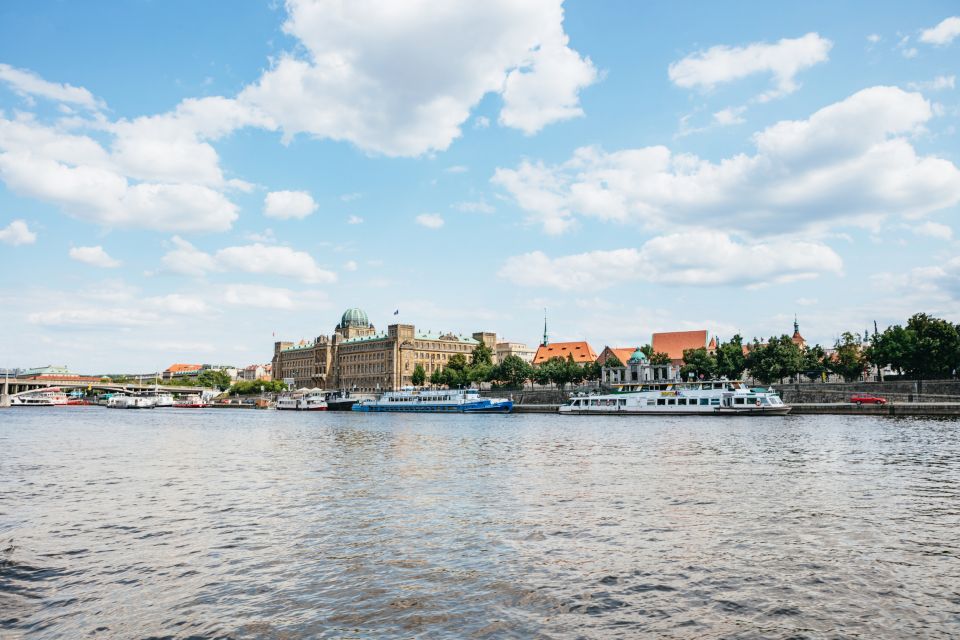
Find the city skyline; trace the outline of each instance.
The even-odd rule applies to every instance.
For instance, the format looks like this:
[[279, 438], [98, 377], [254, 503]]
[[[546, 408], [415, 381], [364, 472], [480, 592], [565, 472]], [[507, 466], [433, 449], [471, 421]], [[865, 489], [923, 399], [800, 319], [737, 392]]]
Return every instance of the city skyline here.
[[231, 7], [180, 2], [87, 6], [40, 3], [0, 6], [0, 321], [6, 327], [1, 367], [67, 364], [75, 371], [150, 371], [174, 362], [268, 362], [274, 340], [310, 339], [326, 332], [344, 308], [361, 307], [380, 331], [395, 322], [454, 332], [495, 331], [502, 340], [539, 344], [545, 306], [554, 341], [587, 340], [597, 349], [644, 343], [653, 332], [704, 329], [727, 340], [737, 332], [746, 340], [791, 333], [795, 315], [808, 342], [830, 346], [839, 333], [900, 323], [919, 310], [960, 322], [960, 260], [955, 230], [960, 194], [956, 76], [960, 68], [960, 14], [949, 1], [885, 7], [864, 3], [783, 7], [741, 3], [736, 16], [723, 6], [566, 2], [423, 4], [365, 6], [293, 0]]

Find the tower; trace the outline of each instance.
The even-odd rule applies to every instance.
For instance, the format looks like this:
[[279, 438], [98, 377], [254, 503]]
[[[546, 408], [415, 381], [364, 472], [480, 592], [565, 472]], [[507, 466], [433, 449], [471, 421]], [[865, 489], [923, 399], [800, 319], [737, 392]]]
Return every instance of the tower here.
[[547, 346], [549, 344], [548, 340], [547, 319], [547, 310], [548, 309], [544, 308], [544, 330], [542, 344], [543, 346]]

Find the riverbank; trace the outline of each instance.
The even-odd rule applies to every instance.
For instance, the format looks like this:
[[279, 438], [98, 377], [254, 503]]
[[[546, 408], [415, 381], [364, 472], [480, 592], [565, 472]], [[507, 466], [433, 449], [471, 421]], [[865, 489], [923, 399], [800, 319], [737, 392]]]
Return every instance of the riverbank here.
[[[889, 403], [885, 405], [864, 405], [858, 406], [851, 403], [803, 403], [793, 404], [791, 414], [796, 415], [846, 415], [891, 416], [946, 417], [960, 417], [960, 403]], [[514, 406], [514, 413], [540, 413], [544, 414], [557, 413], [560, 405], [552, 404], [519, 404]]]

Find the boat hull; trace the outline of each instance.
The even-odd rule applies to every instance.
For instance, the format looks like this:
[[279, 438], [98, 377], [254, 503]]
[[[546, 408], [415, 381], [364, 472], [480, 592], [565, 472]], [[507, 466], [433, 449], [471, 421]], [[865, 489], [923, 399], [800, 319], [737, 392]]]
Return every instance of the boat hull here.
[[508, 400], [503, 402], [493, 402], [485, 401], [457, 404], [399, 403], [395, 407], [387, 404], [368, 403], [356, 404], [352, 407], [352, 411], [368, 412], [415, 413], [510, 413], [513, 408], [513, 402]]
[[718, 407], [713, 407], [708, 411], [695, 411], [635, 409], [627, 408], [619, 410], [593, 410], [589, 409], [575, 410], [559, 410], [560, 415], [608, 415], [631, 416], [743, 416], [748, 415], [781, 416], [789, 414], [792, 409], [789, 405], [772, 407], [756, 407], [731, 409]]

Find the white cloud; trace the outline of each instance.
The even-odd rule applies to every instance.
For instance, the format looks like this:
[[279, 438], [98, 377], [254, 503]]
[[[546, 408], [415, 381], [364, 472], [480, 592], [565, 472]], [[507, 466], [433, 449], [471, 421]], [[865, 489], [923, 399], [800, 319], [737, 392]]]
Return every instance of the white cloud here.
[[[0, 178], [14, 192], [58, 205], [73, 217], [110, 227], [134, 227], [168, 231], [216, 231], [228, 229], [237, 217], [237, 207], [219, 191], [207, 185], [188, 182], [131, 182], [131, 178], [146, 177], [131, 167], [128, 158], [113, 156], [93, 138], [41, 125], [27, 115], [13, 120], [0, 117]], [[155, 173], [165, 173], [161, 167]]]
[[276, 191], [267, 194], [264, 204], [264, 214], [269, 217], [284, 219], [303, 219], [317, 210], [317, 204], [309, 193], [305, 191]]
[[480, 213], [487, 214], [495, 212], [495, 208], [486, 202], [482, 200], [480, 201], [467, 201], [459, 202], [453, 205], [453, 208], [464, 213]]
[[347, 223], [352, 225], [361, 224], [365, 221], [362, 217], [354, 215], [349, 215], [347, 221]]
[[955, 76], [953, 75], [946, 76], [940, 75], [929, 81], [915, 82], [908, 83], [909, 88], [916, 90], [938, 91], [948, 89], [953, 89], [955, 86]]
[[343, 266], [344, 270], [349, 271], [355, 271], [359, 268], [357, 262], [353, 260], [349, 260]]
[[229, 304], [258, 308], [263, 308], [277, 310], [289, 310], [295, 307], [295, 292], [289, 289], [245, 284], [232, 284], [227, 286], [224, 292], [224, 300]]
[[434, 214], [421, 214], [416, 217], [417, 224], [432, 229], [440, 229], [444, 224], [444, 220], [440, 215]]
[[879, 43], [882, 39], [882, 37], [878, 34], [871, 34], [867, 36], [867, 39], [870, 43], [874, 44]]
[[89, 247], [74, 247], [69, 250], [69, 257], [74, 260], [93, 266], [104, 268], [116, 268], [121, 266], [121, 262], [109, 256], [101, 246], [93, 246]]
[[679, 87], [710, 90], [717, 85], [741, 79], [757, 73], [770, 73], [775, 80], [776, 88], [764, 94], [761, 99], [767, 99], [791, 93], [798, 88], [795, 77], [800, 71], [827, 60], [833, 42], [815, 33], [808, 33], [802, 37], [793, 39], [785, 38], [774, 44], [760, 42], [741, 47], [720, 45], [690, 55], [670, 65], [668, 71], [669, 79]]
[[564, 290], [574, 290], [584, 287], [597, 288], [630, 281], [638, 281], [682, 285], [743, 285], [752, 286], [811, 278], [826, 273], [842, 274], [842, 260], [832, 249], [821, 243], [783, 240], [748, 244], [736, 241], [727, 234], [709, 231], [700, 231], [652, 238], [639, 249], [630, 248], [591, 252], [554, 258], [537, 251], [509, 258], [498, 272], [499, 276], [523, 286], [546, 286]]
[[952, 239], [953, 235], [952, 229], [947, 225], [930, 221], [919, 224], [911, 225], [910, 228], [915, 234], [939, 239], [948, 240]]
[[811, 306], [816, 306], [820, 301], [816, 298], [812, 298], [802, 297], [795, 300], [796, 304], [806, 307]]
[[952, 16], [945, 19], [934, 27], [924, 30], [919, 37], [920, 41], [928, 44], [941, 45], [948, 45], [960, 35], [960, 17], [956, 16]]
[[569, 229], [579, 215], [602, 220], [637, 223], [656, 230], [703, 226], [705, 220], [723, 220], [724, 229], [761, 234], [779, 234], [804, 230], [821, 231], [835, 224], [860, 224], [889, 215], [916, 217], [960, 203], [960, 170], [947, 159], [918, 155], [907, 138], [934, 116], [931, 106], [921, 95], [892, 87], [872, 87], [815, 112], [808, 120], [781, 121], [754, 135], [755, 155], [739, 154], [715, 163], [690, 154], [675, 154], [663, 145], [608, 153], [592, 146], [577, 149], [569, 161], [552, 167], [539, 162], [524, 161], [515, 169], [498, 168], [491, 181], [506, 190], [523, 210], [548, 233], [559, 233]]
[[296, 279], [306, 283], [331, 283], [336, 281], [336, 274], [331, 271], [320, 268], [308, 253], [281, 246], [273, 246], [256, 243], [251, 245], [228, 247], [217, 251], [214, 257], [217, 266], [226, 270], [287, 277]]
[[470, 111], [487, 93], [501, 93], [503, 100], [500, 122], [531, 134], [549, 123], [581, 115], [577, 93], [597, 79], [593, 64], [568, 47], [568, 39], [563, 30], [561, 0], [537, 0], [521, 3], [506, 0], [445, 2], [441, 8], [431, 3], [396, 3], [389, 0], [367, 3], [344, 3], [333, 0], [287, 0], [288, 18], [282, 29], [302, 44], [302, 58], [293, 53], [281, 55], [256, 83], [243, 90], [237, 100], [278, 122], [287, 140], [299, 133], [351, 142], [363, 149], [391, 156], [416, 156], [432, 150], [445, 150], [461, 132], [460, 127], [469, 117]]
[[348, 193], [340, 196], [340, 200], [344, 202], [350, 202], [358, 199], [362, 197], [362, 194], [358, 192], [351, 192], [353, 193]]
[[191, 276], [201, 276], [208, 272], [217, 270], [218, 266], [213, 256], [198, 249], [189, 242], [175, 235], [171, 240], [174, 247], [161, 258], [161, 263], [165, 271]]
[[32, 324], [55, 327], [59, 326], [96, 328], [101, 327], [107, 328], [141, 326], [152, 324], [158, 320], [158, 316], [154, 313], [136, 309], [120, 308], [66, 308], [32, 313], [28, 314], [27, 319]]
[[461, 165], [455, 165], [444, 168], [444, 172], [449, 173], [456, 174], [461, 173], [465, 173], [469, 171], [468, 167]]
[[729, 107], [715, 113], [713, 115], [715, 123], [721, 126], [727, 126], [744, 123], [746, 121], [742, 116], [746, 109], [743, 105], [739, 107]]
[[915, 58], [918, 54], [918, 49], [911, 47], [902, 47], [901, 52], [902, 56], [907, 59], [911, 59]]
[[13, 220], [13, 221], [3, 229], [0, 229], [0, 242], [15, 246], [35, 243], [37, 237], [36, 233], [32, 232], [25, 221], [21, 219]]
[[96, 110], [104, 107], [103, 103], [95, 98], [87, 89], [66, 84], [60, 84], [47, 81], [31, 71], [14, 68], [7, 64], [0, 63], [0, 81], [7, 83], [17, 94], [27, 96], [38, 96], [59, 102], [73, 104], [92, 110]]
[[490, 119], [485, 116], [477, 116], [474, 121], [474, 128], [479, 129], [484, 129], [490, 127]]

